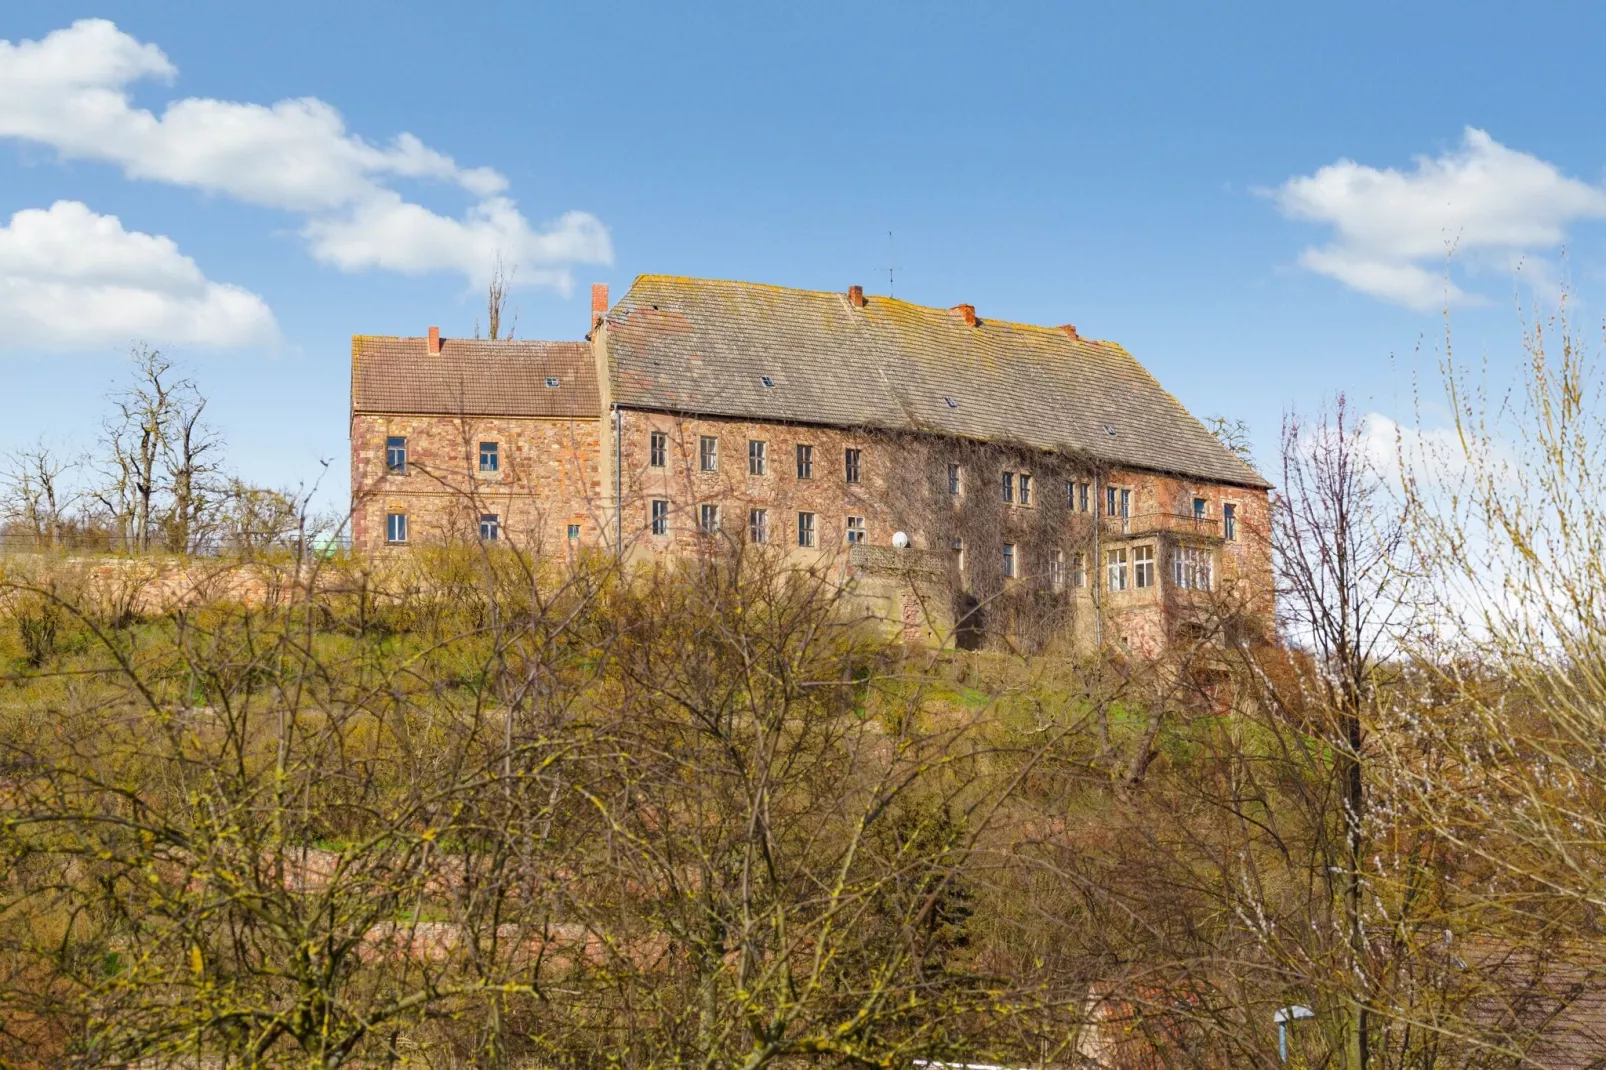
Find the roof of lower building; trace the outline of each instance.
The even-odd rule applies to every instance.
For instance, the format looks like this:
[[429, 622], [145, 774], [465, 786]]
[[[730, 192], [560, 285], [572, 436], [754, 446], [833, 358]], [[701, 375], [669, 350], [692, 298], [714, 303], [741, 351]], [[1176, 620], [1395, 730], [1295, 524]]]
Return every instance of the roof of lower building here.
[[613, 398], [622, 406], [741, 418], [929, 432], [1088, 455], [1102, 462], [1254, 487], [1270, 485], [1259, 473], [1226, 448], [1120, 345], [1074, 337], [1074, 330], [978, 319], [971, 325], [962, 313], [869, 294], [860, 308], [844, 293], [810, 291], [751, 283], [644, 274], [604, 318]]
[[445, 338], [438, 355], [429, 354], [427, 337], [354, 336], [352, 352], [352, 410], [357, 413], [489, 416], [599, 418], [601, 405], [591, 346], [584, 342], [466, 340]]

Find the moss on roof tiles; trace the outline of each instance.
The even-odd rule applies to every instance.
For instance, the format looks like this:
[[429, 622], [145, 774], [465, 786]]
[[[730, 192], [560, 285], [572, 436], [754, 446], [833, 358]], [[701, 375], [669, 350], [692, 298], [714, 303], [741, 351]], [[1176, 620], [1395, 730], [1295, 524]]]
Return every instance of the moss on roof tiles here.
[[[971, 328], [952, 311], [869, 294], [863, 309], [851, 306], [845, 294], [733, 281], [643, 275], [605, 318], [614, 395], [622, 405], [732, 416], [894, 429], [916, 429], [1090, 455], [1109, 463], [1167, 471], [1218, 482], [1265, 487], [1267, 481], [1225, 448], [1119, 344], [1070, 337], [1061, 328], [981, 319]], [[761, 373], [778, 377], [780, 386], [769, 391], [758, 384]], [[944, 394], [959, 400], [957, 409], [946, 406]], [[1103, 432], [1107, 424], [1118, 428], [1114, 439]]]

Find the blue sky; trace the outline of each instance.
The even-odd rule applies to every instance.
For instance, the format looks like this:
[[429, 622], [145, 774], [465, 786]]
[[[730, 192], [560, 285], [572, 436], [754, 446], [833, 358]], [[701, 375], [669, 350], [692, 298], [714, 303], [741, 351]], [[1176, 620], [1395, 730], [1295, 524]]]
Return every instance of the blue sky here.
[[982, 317], [1078, 326], [1084, 335], [1119, 340], [1194, 412], [1245, 418], [1269, 460], [1283, 411], [1345, 389], [1362, 409], [1409, 421], [1413, 373], [1433, 374], [1449, 240], [1458, 243], [1449, 282], [1459, 352], [1503, 365], [1519, 352], [1518, 300], [1547, 299], [1569, 278], [1588, 316], [1606, 264], [1606, 75], [1593, 52], [1606, 16], [1582, 5], [1241, 5], [697, 5], [276, 3], [272, 6], [106, 3], [88, 7], [10, 0], [0, 15], [0, 450], [46, 436], [64, 446], [92, 444], [104, 398], [137, 338], [181, 358], [204, 388], [242, 476], [275, 485], [312, 480], [328, 457], [327, 500], [345, 495], [347, 377], [352, 333], [472, 333], [494, 248], [516, 264], [518, 334], [577, 339], [585, 329], [589, 282], [609, 282], [617, 298], [636, 274], [665, 272], [885, 293], [890, 258], [898, 297], [935, 305], [974, 303]]

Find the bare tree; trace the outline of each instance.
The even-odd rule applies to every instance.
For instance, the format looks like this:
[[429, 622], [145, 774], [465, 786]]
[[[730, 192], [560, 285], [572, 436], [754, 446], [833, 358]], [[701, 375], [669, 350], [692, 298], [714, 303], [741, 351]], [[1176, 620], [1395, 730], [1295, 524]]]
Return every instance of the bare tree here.
[[169, 499], [163, 523], [168, 549], [185, 554], [195, 549], [197, 540], [203, 538], [224, 493], [218, 482], [223, 441], [220, 434], [203, 422], [202, 418], [207, 402], [187, 381], [181, 381], [187, 389], [175, 384], [170, 430], [164, 437], [163, 462]]
[[[500, 251], [496, 256], [487, 291], [488, 338], [494, 342], [502, 337], [501, 328], [507, 306], [508, 292], [517, 269], [516, 265], [511, 269], [505, 269], [502, 255]], [[517, 322], [516, 317], [509, 323], [505, 338], [512, 340]]]
[[1356, 986], [1346, 1057], [1350, 1070], [1363, 1070], [1368, 1064], [1367, 940], [1363, 919], [1367, 785], [1363, 762], [1367, 741], [1364, 729], [1381, 661], [1412, 623], [1413, 603], [1408, 589], [1407, 532], [1399, 497], [1392, 495], [1367, 445], [1364, 428], [1352, 415], [1343, 395], [1312, 424], [1290, 414], [1282, 435], [1282, 488], [1274, 510], [1273, 542], [1283, 623], [1292, 642], [1308, 650], [1314, 662], [1314, 684], [1323, 708], [1335, 715], [1330, 741], [1340, 759], [1342, 818], [1346, 848], [1340, 888]]
[[1252, 439], [1248, 423], [1240, 418], [1231, 418], [1220, 415], [1206, 417], [1204, 424], [1223, 445], [1247, 464], [1254, 466]]
[[[103, 483], [95, 495], [119, 532], [124, 547], [141, 553], [150, 550], [161, 519], [166, 521], [167, 534], [182, 541], [174, 549], [185, 550], [206, 501], [205, 480], [216, 471], [213, 458], [222, 445], [219, 437], [200, 420], [205, 404], [193, 381], [176, 373], [172, 362], [159, 351], [142, 345], [133, 350], [134, 367], [128, 383], [111, 396], [113, 411], [103, 428]], [[165, 492], [171, 507], [164, 518], [157, 514]]]
[[0, 504], [6, 526], [19, 528], [41, 546], [56, 548], [60, 543], [67, 516], [81, 494], [71, 481], [73, 473], [81, 466], [81, 460], [62, 457], [41, 438], [33, 445], [13, 452], [6, 459], [5, 469], [0, 470], [0, 485], [6, 496]]

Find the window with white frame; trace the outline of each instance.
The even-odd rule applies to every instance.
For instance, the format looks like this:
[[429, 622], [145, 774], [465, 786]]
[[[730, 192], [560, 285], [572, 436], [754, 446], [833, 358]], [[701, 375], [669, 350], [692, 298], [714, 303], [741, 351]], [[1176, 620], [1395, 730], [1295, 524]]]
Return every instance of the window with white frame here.
[[863, 544], [866, 540], [866, 530], [864, 516], [847, 516], [846, 521], [846, 539], [848, 544], [852, 545]]
[[1002, 561], [1003, 575], [1007, 578], [1015, 578], [1017, 574], [1017, 562], [1016, 545], [1012, 543], [1004, 543], [1002, 549]]
[[1207, 499], [1200, 497], [1194, 497], [1192, 503], [1192, 512], [1193, 518], [1197, 521], [1204, 521], [1207, 517], [1208, 504]]
[[479, 520], [479, 536], [482, 541], [491, 542], [498, 541], [500, 528], [498, 514], [481, 514]]
[[1015, 494], [1014, 489], [1014, 473], [1010, 471], [1005, 471], [1001, 473], [1001, 496], [1003, 501], [1007, 503], [1013, 503]]
[[386, 440], [386, 467], [388, 472], [394, 474], [407, 474], [408, 460], [407, 440], [405, 436], [388, 436]]
[[767, 472], [767, 442], [760, 440], [749, 440], [748, 445], [749, 474], [753, 476], [764, 476]]
[[480, 442], [478, 446], [479, 462], [479, 470], [483, 473], [494, 473], [499, 471], [499, 444], [495, 442]]
[[1108, 550], [1106, 555], [1107, 571], [1107, 589], [1113, 592], [1126, 590], [1128, 585], [1128, 551], [1124, 548]]
[[1032, 476], [1027, 473], [1019, 473], [1017, 478], [1018, 498], [1018, 504], [1024, 507], [1029, 507], [1032, 503], [1031, 497], [1032, 493]]
[[719, 506], [715, 504], [705, 504], [700, 505], [699, 520], [699, 530], [705, 534], [713, 534], [719, 530]]
[[399, 544], [408, 542], [408, 519], [406, 513], [388, 513], [386, 519], [386, 542]]
[[812, 479], [813, 446], [808, 444], [797, 444], [796, 449], [796, 478], [801, 479]]
[[797, 517], [797, 539], [799, 547], [813, 547], [816, 543], [816, 514], [809, 512], [798, 512]]
[[1236, 541], [1236, 516], [1237, 506], [1233, 503], [1227, 503], [1222, 506], [1223, 536], [1226, 541]]
[[1132, 562], [1134, 587], [1140, 589], [1155, 587], [1155, 564], [1154, 549], [1151, 545], [1132, 548]]
[[861, 480], [861, 469], [862, 451], [857, 448], [845, 448], [844, 453], [844, 464], [845, 482], [849, 484], [859, 484]]
[[655, 536], [662, 536], [668, 533], [670, 503], [666, 500], [654, 499], [651, 503], [651, 534]]
[[705, 472], [714, 472], [718, 470], [718, 439], [713, 436], [700, 436], [699, 445], [700, 469]]
[[1072, 554], [1071, 584], [1075, 588], [1083, 588], [1086, 583], [1086, 555], [1080, 551]]
[[1198, 547], [1178, 547], [1173, 554], [1175, 584], [1178, 588], [1209, 591], [1212, 587], [1213, 577], [1213, 558], [1209, 549]]
[[1065, 555], [1063, 550], [1057, 549], [1052, 551], [1050, 562], [1050, 577], [1052, 589], [1056, 592], [1062, 591], [1064, 587], [1065, 575]]
[[756, 544], [764, 544], [767, 540], [767, 508], [750, 508], [749, 513], [749, 541]]
[[665, 467], [667, 462], [667, 447], [668, 433], [660, 431], [654, 431], [650, 433], [649, 463], [651, 467]]

